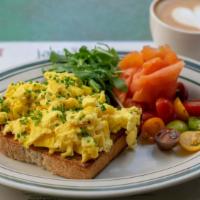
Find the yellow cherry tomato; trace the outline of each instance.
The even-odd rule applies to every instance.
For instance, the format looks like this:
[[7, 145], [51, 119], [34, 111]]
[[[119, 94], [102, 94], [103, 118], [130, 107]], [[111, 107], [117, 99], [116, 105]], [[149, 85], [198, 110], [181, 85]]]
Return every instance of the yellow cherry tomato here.
[[146, 120], [143, 124], [141, 128], [141, 134], [142, 138], [148, 141], [149, 142], [153, 143], [155, 138], [155, 136], [161, 129], [165, 127], [165, 125], [162, 119], [157, 117], [152, 117], [154, 118], [150, 118]]
[[192, 152], [199, 151], [200, 149], [200, 131], [187, 131], [185, 132], [184, 132], [180, 135], [179, 142], [182, 148], [183, 148], [188, 151]]
[[183, 104], [179, 98], [177, 97], [174, 101], [174, 110], [176, 114], [178, 119], [185, 121], [188, 120], [189, 116], [189, 115]]

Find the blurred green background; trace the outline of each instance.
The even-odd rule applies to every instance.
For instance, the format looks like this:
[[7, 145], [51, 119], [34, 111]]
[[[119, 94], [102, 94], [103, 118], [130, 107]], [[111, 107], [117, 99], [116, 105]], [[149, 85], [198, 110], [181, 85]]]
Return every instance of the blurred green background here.
[[152, 0], [0, 0], [0, 40], [3, 41], [48, 41], [52, 40], [56, 41], [69, 40], [147, 40], [151, 39], [149, 28], [149, 6]]

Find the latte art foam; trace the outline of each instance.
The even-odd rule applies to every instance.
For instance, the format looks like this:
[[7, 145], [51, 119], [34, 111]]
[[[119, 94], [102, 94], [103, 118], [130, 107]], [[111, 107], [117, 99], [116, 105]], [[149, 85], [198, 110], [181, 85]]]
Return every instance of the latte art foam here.
[[182, 30], [194, 32], [200, 32], [200, 0], [159, 0], [155, 7], [155, 12], [158, 17], [159, 18], [164, 22], [169, 25]]
[[182, 7], [175, 8], [172, 13], [172, 16], [177, 22], [187, 26], [191, 26], [195, 28], [200, 29], [200, 6], [198, 6], [196, 7], [192, 10], [188, 8]]

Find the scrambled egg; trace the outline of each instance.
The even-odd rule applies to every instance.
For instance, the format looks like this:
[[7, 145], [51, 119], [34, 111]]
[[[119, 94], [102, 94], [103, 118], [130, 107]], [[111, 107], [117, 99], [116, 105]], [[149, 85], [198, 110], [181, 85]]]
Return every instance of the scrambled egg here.
[[104, 92], [94, 93], [91, 88], [83, 84], [80, 79], [69, 73], [44, 72], [44, 76], [46, 81], [42, 83], [36, 82], [19, 82], [15, 84], [10, 84], [5, 94], [5, 97], [0, 99], [0, 124], [3, 125], [3, 134], [14, 134], [14, 138], [20, 142], [23, 146], [27, 148], [31, 146], [48, 148], [49, 153], [60, 152], [63, 157], [73, 156], [76, 153], [82, 156], [82, 162], [97, 158], [100, 152], [109, 152], [113, 144], [110, 133], [114, 134], [124, 128], [127, 135], [126, 139], [129, 147], [133, 147], [136, 143], [137, 131], [137, 127], [140, 121], [141, 110], [135, 107], [118, 109], [106, 103], [106, 98]]

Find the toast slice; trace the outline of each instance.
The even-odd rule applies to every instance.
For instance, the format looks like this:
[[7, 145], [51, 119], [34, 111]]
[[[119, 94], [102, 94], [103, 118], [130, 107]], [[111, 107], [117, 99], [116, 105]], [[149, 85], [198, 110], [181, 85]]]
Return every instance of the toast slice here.
[[106, 152], [101, 153], [97, 159], [89, 161], [85, 163], [81, 163], [81, 156], [76, 155], [71, 158], [65, 158], [61, 157], [59, 153], [50, 155], [47, 149], [35, 147], [31, 147], [27, 149], [22, 146], [18, 141], [14, 140], [12, 134], [4, 136], [0, 133], [0, 151], [7, 156], [13, 159], [29, 163], [35, 164], [42, 167], [46, 169], [54, 174], [67, 178], [72, 179], [89, 179], [93, 178], [102, 170], [127, 146], [125, 134], [119, 133], [119, 134], [112, 136], [113, 141], [113, 145], [109, 153], [104, 153]]

